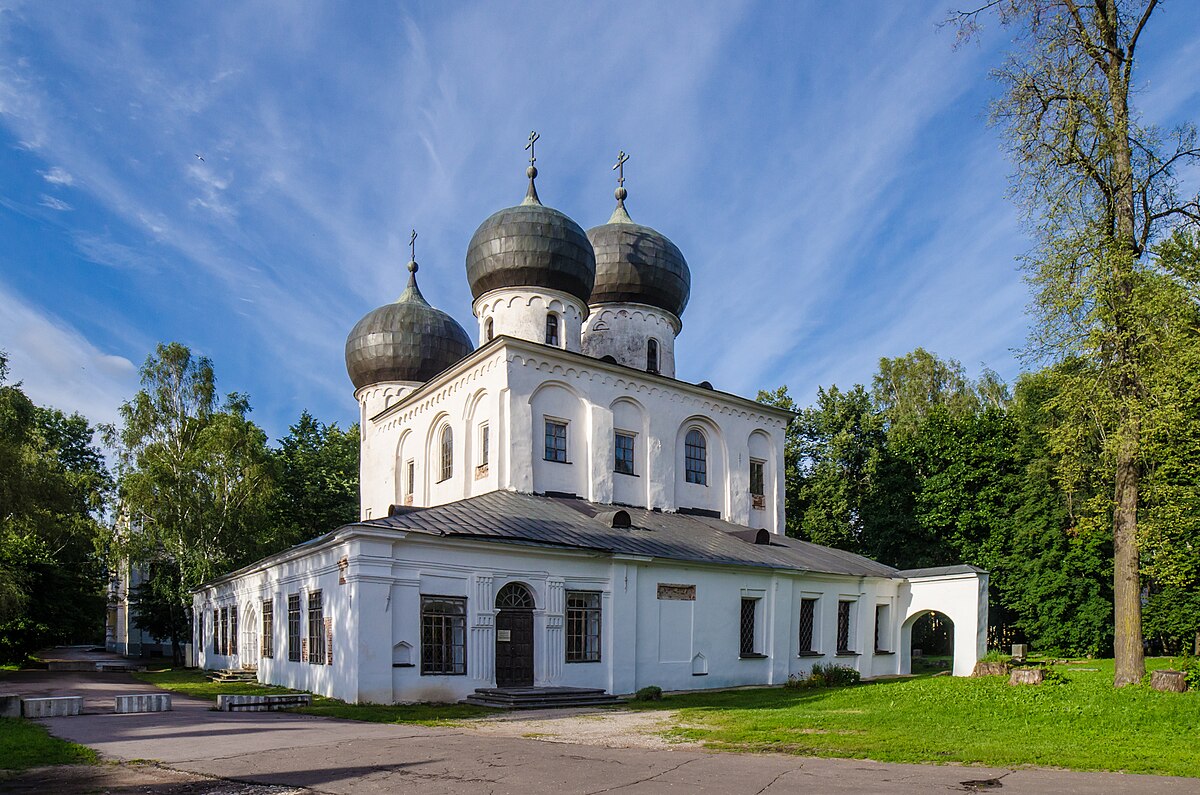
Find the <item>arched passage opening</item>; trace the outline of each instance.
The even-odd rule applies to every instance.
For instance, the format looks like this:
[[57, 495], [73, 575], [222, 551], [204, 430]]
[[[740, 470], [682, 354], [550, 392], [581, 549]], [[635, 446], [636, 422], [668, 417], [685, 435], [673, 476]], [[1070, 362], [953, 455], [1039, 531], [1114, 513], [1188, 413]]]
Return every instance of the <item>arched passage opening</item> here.
[[242, 609], [241, 622], [241, 637], [239, 641], [239, 662], [242, 669], [253, 670], [257, 669], [259, 657], [259, 630], [257, 614], [254, 605], [247, 605]]
[[954, 652], [955, 642], [953, 621], [944, 613], [933, 610], [925, 610], [912, 615], [902, 627], [902, 650], [908, 654], [909, 670], [913, 674], [943, 671], [950, 672], [954, 670]]
[[512, 582], [501, 588], [496, 597], [495, 606], [497, 610], [496, 619], [495, 659], [496, 687], [531, 687], [534, 683], [534, 635], [533, 614], [535, 603], [532, 591], [524, 583]]

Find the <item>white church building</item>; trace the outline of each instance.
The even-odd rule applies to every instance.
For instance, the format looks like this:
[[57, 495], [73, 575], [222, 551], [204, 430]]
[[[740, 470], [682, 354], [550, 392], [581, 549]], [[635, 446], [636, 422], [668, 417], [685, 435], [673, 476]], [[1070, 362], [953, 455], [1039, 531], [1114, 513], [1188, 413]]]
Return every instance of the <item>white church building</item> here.
[[465, 269], [474, 299], [478, 347], [456, 320], [427, 304], [417, 286], [415, 255], [404, 294], [360, 319], [346, 341], [346, 364], [361, 411], [361, 520], [206, 584], [194, 591], [195, 645], [203, 668], [256, 668], [258, 679], [352, 702], [450, 701], [511, 689], [587, 688], [619, 696], [652, 684], [670, 690], [780, 684], [819, 663], [851, 666], [867, 678], [908, 672], [913, 622], [935, 610], [954, 624], [954, 674], [967, 676], [984, 649], [987, 620], [987, 573], [969, 566], [902, 572], [867, 558], [785, 536], [784, 443], [790, 412], [675, 377], [675, 347], [691, 286], [684, 254], [662, 234], [629, 218], [622, 185], [610, 220], [588, 231], [538, 199], [532, 157], [526, 199], [485, 219], [468, 244]]

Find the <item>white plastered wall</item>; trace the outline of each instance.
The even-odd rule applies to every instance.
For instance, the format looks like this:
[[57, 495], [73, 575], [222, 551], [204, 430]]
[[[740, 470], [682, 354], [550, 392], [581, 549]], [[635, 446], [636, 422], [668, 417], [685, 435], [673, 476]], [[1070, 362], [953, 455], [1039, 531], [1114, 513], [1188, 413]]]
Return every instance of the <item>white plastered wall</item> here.
[[900, 673], [910, 673], [912, 626], [921, 615], [931, 611], [945, 615], [953, 624], [953, 675], [958, 676], [970, 676], [975, 664], [986, 652], [986, 637], [988, 621], [988, 574], [983, 571], [912, 578], [902, 585], [898, 595], [897, 614], [903, 618], [900, 622]]
[[675, 377], [675, 339], [681, 328], [678, 318], [668, 312], [644, 304], [628, 303], [590, 305], [590, 313], [583, 326], [582, 352], [596, 358], [611, 356], [620, 364], [640, 370], [647, 370], [647, 344], [650, 339], [656, 340], [658, 347], [658, 372], [667, 377]]
[[[473, 310], [479, 324], [479, 345], [484, 345], [494, 337], [507, 336], [542, 344], [546, 343], [547, 315], [553, 314], [558, 320], [558, 348], [580, 353], [582, 328], [588, 313], [587, 307], [575, 297], [554, 290], [523, 287], [493, 290], [481, 296], [474, 302]], [[488, 337], [489, 321], [492, 337]]]

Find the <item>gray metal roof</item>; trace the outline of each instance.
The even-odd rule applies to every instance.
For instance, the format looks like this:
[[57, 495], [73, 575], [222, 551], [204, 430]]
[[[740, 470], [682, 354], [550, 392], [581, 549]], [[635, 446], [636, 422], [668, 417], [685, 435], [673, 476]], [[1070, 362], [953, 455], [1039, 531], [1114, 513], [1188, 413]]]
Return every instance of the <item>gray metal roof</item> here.
[[910, 579], [937, 576], [947, 576], [959, 574], [969, 574], [988, 573], [987, 570], [968, 564], [957, 564], [948, 566], [911, 569], [899, 571], [898, 576]]
[[535, 544], [698, 563], [776, 568], [856, 576], [897, 577], [896, 569], [855, 554], [772, 534], [769, 545], [756, 544], [745, 538], [748, 528], [715, 518], [621, 507], [632, 520], [629, 528], [610, 526], [614, 506], [596, 504], [574, 498], [539, 496], [497, 491], [448, 504], [426, 508], [404, 509], [391, 517], [365, 521], [362, 525], [392, 528], [437, 536]]

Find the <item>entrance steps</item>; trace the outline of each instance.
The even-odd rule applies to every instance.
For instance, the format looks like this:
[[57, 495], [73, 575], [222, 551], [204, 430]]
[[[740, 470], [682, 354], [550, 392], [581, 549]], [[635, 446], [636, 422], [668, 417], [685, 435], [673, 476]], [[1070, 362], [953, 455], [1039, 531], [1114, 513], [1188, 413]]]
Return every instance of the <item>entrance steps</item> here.
[[604, 689], [565, 687], [500, 687], [496, 688], [479, 688], [472, 694], [463, 699], [463, 703], [502, 709], [547, 709], [571, 707], [608, 706], [624, 703], [623, 699], [607, 693]]
[[257, 682], [257, 671], [249, 669], [220, 669], [211, 673], [209, 676], [210, 681], [222, 683], [241, 682]]

